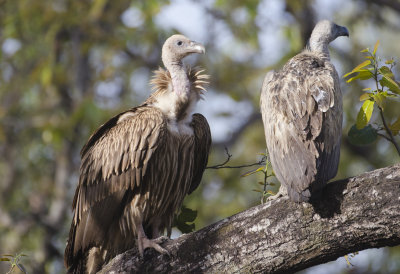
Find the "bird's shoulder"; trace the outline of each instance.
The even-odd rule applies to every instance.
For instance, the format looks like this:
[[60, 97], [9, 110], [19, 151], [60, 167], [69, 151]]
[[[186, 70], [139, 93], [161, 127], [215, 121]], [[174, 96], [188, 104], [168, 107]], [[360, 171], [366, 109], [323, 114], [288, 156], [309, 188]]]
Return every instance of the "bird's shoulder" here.
[[111, 118], [106, 122], [99, 127], [89, 138], [87, 142], [83, 147], [81, 151], [81, 157], [85, 154], [90, 150], [101, 142], [105, 142], [107, 138], [113, 138], [117, 134], [121, 133], [121, 129], [127, 132], [139, 131], [145, 127], [153, 128], [156, 127], [160, 128], [165, 127], [166, 123], [165, 118], [162, 112], [158, 109], [152, 106], [146, 105], [148, 104], [144, 104], [137, 107], [132, 108], [116, 115]]
[[[167, 128], [165, 118], [159, 110], [153, 107], [145, 105], [131, 109], [114, 116], [93, 133], [88, 142], [82, 150], [79, 183], [75, 195], [73, 205], [78, 208], [78, 213], [75, 218], [80, 219], [84, 210], [98, 199], [104, 199], [110, 192], [129, 188], [133, 189], [141, 184], [141, 179], [145, 173], [148, 165], [156, 151], [164, 139]], [[90, 196], [87, 196], [85, 189], [92, 189]], [[114, 186], [110, 191], [110, 186]]]
[[[335, 92], [340, 93], [340, 87], [338, 83], [338, 76], [336, 71], [332, 64], [323, 55], [306, 50], [290, 59], [281, 70], [268, 74], [265, 78], [263, 86], [262, 102], [268, 106], [285, 112], [285, 109], [294, 107], [293, 111], [287, 111], [303, 118], [307, 110], [306, 106], [310, 109], [315, 103], [322, 112], [325, 112], [334, 105]], [[309, 101], [308, 98], [313, 98], [313, 101]], [[296, 119], [300, 117], [292, 117]]]

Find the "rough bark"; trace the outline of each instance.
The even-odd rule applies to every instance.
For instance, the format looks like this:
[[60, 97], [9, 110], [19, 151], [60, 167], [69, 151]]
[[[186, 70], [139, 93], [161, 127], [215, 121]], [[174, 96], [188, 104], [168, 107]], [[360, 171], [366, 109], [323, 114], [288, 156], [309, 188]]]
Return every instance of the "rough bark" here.
[[140, 259], [135, 249], [130, 250], [118, 256], [102, 269], [101, 273], [119, 273], [124, 272], [157, 273], [233, 273], [237, 272], [250, 273], [258, 272], [277, 273], [290, 273], [333, 260], [346, 254], [374, 247], [393, 246], [400, 245], [400, 163], [393, 166], [368, 172], [359, 176], [329, 183], [322, 193], [322, 198], [312, 204], [297, 204], [282, 198], [254, 207], [197, 231], [163, 243], [164, 247], [170, 252], [170, 256], [157, 254], [154, 250], [147, 250], [144, 259]]

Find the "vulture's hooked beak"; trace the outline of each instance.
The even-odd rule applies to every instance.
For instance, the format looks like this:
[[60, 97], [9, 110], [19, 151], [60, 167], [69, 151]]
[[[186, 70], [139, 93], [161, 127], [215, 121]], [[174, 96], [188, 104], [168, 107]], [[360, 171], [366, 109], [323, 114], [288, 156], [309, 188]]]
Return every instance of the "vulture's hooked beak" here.
[[347, 28], [342, 26], [337, 26], [338, 32], [338, 36], [345, 36], [349, 37], [349, 32]]
[[192, 53], [203, 53], [204, 55], [205, 51], [205, 47], [201, 44], [194, 41], [190, 41], [190, 44], [189, 45]]

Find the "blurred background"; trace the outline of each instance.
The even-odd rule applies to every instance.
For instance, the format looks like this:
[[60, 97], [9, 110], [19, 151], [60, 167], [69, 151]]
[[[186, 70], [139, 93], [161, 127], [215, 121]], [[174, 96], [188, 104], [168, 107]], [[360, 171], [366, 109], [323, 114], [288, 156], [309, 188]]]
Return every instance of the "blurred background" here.
[[[80, 150], [92, 132], [114, 114], [139, 104], [149, 96], [151, 89], [148, 83], [154, 69], [162, 65], [160, 58], [162, 43], [172, 34], [181, 33], [205, 45], [206, 55], [187, 57], [186, 63], [202, 66], [211, 76], [211, 82], [203, 101], [199, 102], [197, 111], [205, 115], [211, 126], [213, 144], [209, 165], [220, 164], [226, 160], [225, 146], [232, 155], [229, 165], [242, 165], [258, 162], [265, 151], [265, 142], [259, 107], [259, 95], [263, 78], [269, 70], [279, 68], [290, 58], [303, 49], [316, 22], [321, 19], [329, 19], [349, 29], [350, 38], [342, 37], [331, 43], [331, 59], [341, 76], [363, 61], [362, 48], [373, 48], [376, 41], [380, 40], [378, 55], [386, 59], [393, 57], [398, 61], [400, 54], [400, 2], [396, 0], [304, 0], [300, 1], [280, 0], [211, 0], [201, 1], [179, 0], [170, 1], [88, 0], [81, 1], [63, 0], [0, 0], [0, 254], [26, 253], [21, 261], [29, 273], [63, 273], [63, 255], [72, 216], [71, 205], [79, 174]], [[263, 175], [258, 173], [244, 177], [240, 176], [255, 168], [205, 170], [201, 186], [183, 202], [187, 207], [197, 210], [196, 230], [255, 205], [260, 205]], [[349, 84], [342, 80], [344, 107], [343, 135], [340, 165], [337, 180], [396, 163], [399, 159], [393, 146], [387, 140], [379, 139], [369, 146], [354, 146], [348, 141], [347, 132], [354, 123], [361, 105], [362, 83], [356, 81]], [[362, 251], [349, 260], [354, 266], [348, 267], [345, 258], [306, 270], [305, 273], [400, 273], [400, 247]], [[385, 108], [388, 121], [392, 122], [400, 114], [399, 101]], [[10, 268], [8, 262], [0, 262], [0, 273], [5, 273]], [[375, 112], [372, 121], [380, 122]], [[277, 191], [277, 185], [270, 190]], [[176, 229], [174, 236], [180, 235]]]

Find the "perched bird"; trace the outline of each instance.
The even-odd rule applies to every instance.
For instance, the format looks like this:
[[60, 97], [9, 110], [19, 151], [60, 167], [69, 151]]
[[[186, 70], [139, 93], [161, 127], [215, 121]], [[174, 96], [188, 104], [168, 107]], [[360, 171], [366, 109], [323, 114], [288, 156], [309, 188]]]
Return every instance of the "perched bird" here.
[[191, 41], [183, 35], [174, 35], [167, 39], [162, 48], [162, 60], [166, 68], [157, 70], [151, 82], [155, 91], [143, 104], [119, 114], [112, 118], [95, 131], [81, 151], [81, 161], [79, 183], [76, 190], [73, 202], [74, 214], [64, 258], [65, 265], [69, 273], [96, 273], [102, 265], [118, 254], [137, 246], [142, 257], [145, 248], [153, 248], [162, 253], [168, 252], [160, 246], [160, 235], [166, 228], [169, 237], [174, 215], [181, 206], [184, 198], [198, 187], [207, 163], [211, 142], [210, 128], [204, 116], [192, 113], [197, 102], [201, 98], [208, 76], [198, 69], [191, 69], [183, 65], [182, 58], [193, 53], [204, 53], [205, 49], [201, 44]]
[[281, 183], [281, 194], [286, 189], [290, 199], [296, 202], [308, 201], [325, 185], [327, 181], [336, 176], [339, 162], [342, 130], [342, 95], [340, 87], [338, 74], [330, 60], [328, 44], [340, 36], [349, 36], [348, 30], [329, 21], [324, 20], [317, 23], [312, 33], [306, 49], [289, 60], [280, 71], [267, 73], [262, 86], [260, 103], [268, 152], [275, 175]]

